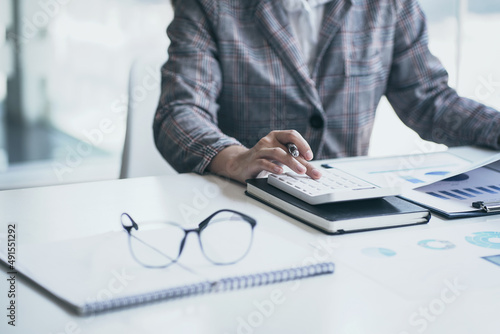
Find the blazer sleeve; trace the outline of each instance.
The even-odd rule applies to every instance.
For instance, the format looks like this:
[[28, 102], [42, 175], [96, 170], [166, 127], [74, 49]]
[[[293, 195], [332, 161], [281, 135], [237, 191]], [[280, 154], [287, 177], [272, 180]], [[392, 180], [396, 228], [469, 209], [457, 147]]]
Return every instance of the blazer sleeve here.
[[218, 108], [217, 99], [221, 89], [221, 72], [217, 57], [217, 46], [214, 34], [216, 27], [218, 1], [208, 0], [181, 0], [176, 7], [174, 18], [166, 31], [170, 39], [169, 58], [162, 68], [162, 79], [161, 94], [153, 125], [153, 129], [156, 146], [164, 158], [179, 172], [190, 172], [203, 173], [213, 157], [225, 148], [232, 145], [241, 145], [237, 140], [222, 133], [217, 124], [217, 114]]
[[438, 59], [431, 54], [428, 48], [428, 34], [424, 15], [416, 0], [395, 0], [398, 20], [395, 31], [393, 61], [386, 91], [386, 95], [396, 112], [405, 124], [413, 129], [423, 138], [451, 146], [458, 145], [478, 145], [498, 149], [499, 145], [500, 125], [500, 112], [474, 101], [458, 96], [457, 92], [448, 86], [448, 74]]

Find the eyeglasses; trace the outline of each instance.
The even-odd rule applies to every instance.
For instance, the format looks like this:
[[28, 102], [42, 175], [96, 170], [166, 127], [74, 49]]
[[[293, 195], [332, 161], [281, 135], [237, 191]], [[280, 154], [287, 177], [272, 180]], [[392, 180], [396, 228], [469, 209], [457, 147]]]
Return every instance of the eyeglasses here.
[[169, 222], [158, 222], [136, 223], [128, 213], [121, 214], [121, 224], [128, 234], [130, 250], [135, 260], [145, 267], [154, 268], [164, 268], [176, 262], [179, 258], [185, 245], [187, 235], [192, 232], [197, 234], [201, 249], [205, 257], [211, 262], [217, 265], [224, 265], [236, 263], [246, 256], [251, 246], [253, 238], [253, 231], [256, 224], [255, 219], [236, 211], [230, 210], [219, 210], [208, 217], [200, 223], [196, 229], [185, 229], [175, 223]]

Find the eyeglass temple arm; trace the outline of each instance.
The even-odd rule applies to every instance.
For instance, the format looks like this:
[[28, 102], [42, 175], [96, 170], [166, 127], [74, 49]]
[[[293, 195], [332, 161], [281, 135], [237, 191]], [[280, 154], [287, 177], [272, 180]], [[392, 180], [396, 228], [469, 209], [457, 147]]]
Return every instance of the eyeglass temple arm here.
[[[122, 213], [121, 218], [121, 224], [124, 229], [130, 234], [130, 233], [133, 227], [136, 230], [138, 230], [138, 226], [136, 222], [133, 219], [128, 213]], [[132, 225], [130, 226], [124, 224], [123, 221], [123, 216], [127, 216], [130, 220], [132, 223]]]
[[164, 253], [155, 247], [154, 247], [148, 243], [133, 235], [130, 235], [130, 236], [145, 246], [149, 248], [159, 254], [163, 256], [173, 262], [176, 262], [177, 260], [178, 259], [174, 259]]
[[205, 280], [209, 281], [213, 284], [214, 282], [204, 275], [198, 272], [193, 269], [182, 264], [177, 261], [177, 259], [173, 259], [156, 248], [138, 238], [134, 236], [130, 235], [130, 237], [133, 237], [144, 245], [150, 248], [156, 252], [164, 256], [175, 264], [179, 266], [185, 270], [205, 279]]

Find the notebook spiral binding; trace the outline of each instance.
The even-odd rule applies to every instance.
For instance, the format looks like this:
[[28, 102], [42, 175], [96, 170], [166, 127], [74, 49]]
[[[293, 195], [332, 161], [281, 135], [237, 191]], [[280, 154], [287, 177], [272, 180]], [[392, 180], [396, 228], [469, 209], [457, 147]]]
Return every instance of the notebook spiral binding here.
[[320, 275], [334, 272], [335, 265], [331, 262], [317, 264], [268, 272], [248, 275], [231, 277], [212, 282], [208, 281], [195, 284], [157, 291], [137, 296], [131, 296], [90, 303], [85, 304], [81, 310], [81, 315], [90, 315], [114, 309], [122, 308], [134, 305], [143, 304], [158, 301], [184, 297], [192, 295], [203, 294], [211, 292], [220, 292], [260, 286], [278, 283]]

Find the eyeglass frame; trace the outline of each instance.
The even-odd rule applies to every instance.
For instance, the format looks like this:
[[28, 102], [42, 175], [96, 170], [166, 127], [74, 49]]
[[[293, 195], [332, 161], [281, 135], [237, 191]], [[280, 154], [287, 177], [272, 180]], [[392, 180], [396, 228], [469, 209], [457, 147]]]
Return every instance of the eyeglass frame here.
[[[182, 253], [188, 234], [192, 232], [196, 232], [201, 250], [205, 258], [212, 263], [216, 265], [230, 265], [238, 262], [244, 258], [249, 252], [253, 242], [254, 229], [258, 222], [253, 218], [236, 210], [226, 209], [222, 209], [213, 213], [198, 224], [198, 227], [193, 229], [186, 229], [176, 223], [167, 221], [163, 222], [177, 227], [184, 231], [184, 236], [181, 241], [178, 255], [171, 262], [161, 266], [154, 266], [145, 264], [137, 258], [132, 249], [130, 238], [133, 237], [145, 244], [151, 247], [153, 246], [132, 235], [132, 229], [138, 230], [139, 226], [129, 214], [125, 212], [121, 214], [120, 222], [123, 228], [127, 231], [130, 251], [135, 260], [144, 267], [149, 268], [166, 268], [178, 261]], [[209, 258], [204, 251], [200, 234], [208, 225], [208, 224], [213, 217], [222, 212], [228, 212], [236, 214], [242, 217], [251, 227], [251, 234], [249, 246], [245, 253], [235, 261], [227, 263], [217, 262]], [[127, 216], [133, 224], [129, 227], [123, 223], [123, 216]]]

